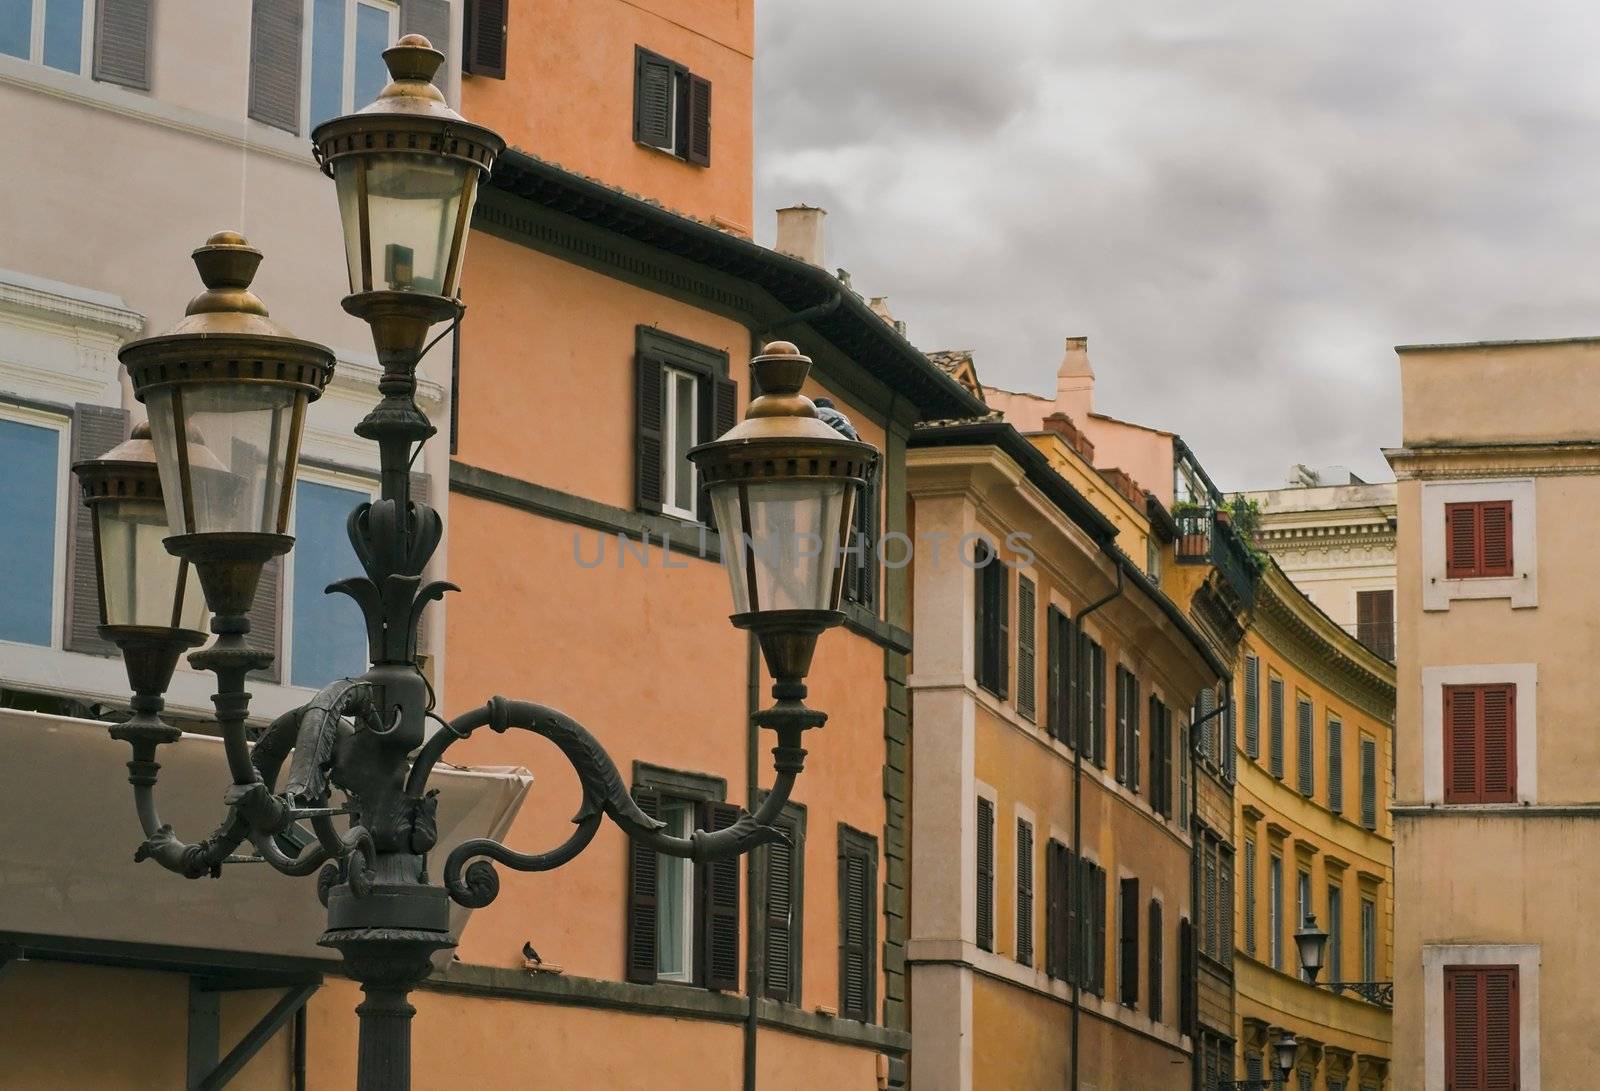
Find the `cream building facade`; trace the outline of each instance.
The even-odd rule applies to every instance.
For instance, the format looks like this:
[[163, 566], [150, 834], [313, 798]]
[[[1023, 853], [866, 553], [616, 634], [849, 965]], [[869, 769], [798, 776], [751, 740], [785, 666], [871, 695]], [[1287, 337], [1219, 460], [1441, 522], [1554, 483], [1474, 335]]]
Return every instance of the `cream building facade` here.
[[1403, 404], [1402, 446], [1385, 452], [1398, 477], [1399, 734], [1396, 805], [1396, 1085], [1426, 1091], [1468, 1087], [1528, 1091], [1589, 1087], [1600, 1067], [1600, 1047], [1591, 1031], [1594, 990], [1591, 973], [1600, 944], [1587, 922], [1600, 826], [1593, 774], [1600, 757], [1592, 722], [1593, 665], [1597, 652], [1591, 511], [1600, 488], [1600, 338], [1403, 347], [1398, 350]]

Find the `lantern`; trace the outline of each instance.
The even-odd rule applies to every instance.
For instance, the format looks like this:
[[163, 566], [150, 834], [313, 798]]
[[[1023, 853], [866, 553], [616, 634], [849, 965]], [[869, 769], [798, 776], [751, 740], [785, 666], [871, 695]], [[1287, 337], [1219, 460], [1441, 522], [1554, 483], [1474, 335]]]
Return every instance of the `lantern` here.
[[1315, 982], [1322, 967], [1329, 935], [1317, 926], [1315, 914], [1313, 914], [1306, 916], [1301, 928], [1293, 935], [1302, 965], [1309, 981]]

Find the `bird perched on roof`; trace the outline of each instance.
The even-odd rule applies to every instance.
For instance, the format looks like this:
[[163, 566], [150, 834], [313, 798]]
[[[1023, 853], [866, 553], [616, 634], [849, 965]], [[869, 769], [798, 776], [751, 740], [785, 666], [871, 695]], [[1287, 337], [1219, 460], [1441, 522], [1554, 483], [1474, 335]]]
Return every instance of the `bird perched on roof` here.
[[818, 412], [818, 417], [848, 439], [856, 442], [861, 438], [847, 416], [837, 409], [831, 399], [824, 397], [813, 400]]

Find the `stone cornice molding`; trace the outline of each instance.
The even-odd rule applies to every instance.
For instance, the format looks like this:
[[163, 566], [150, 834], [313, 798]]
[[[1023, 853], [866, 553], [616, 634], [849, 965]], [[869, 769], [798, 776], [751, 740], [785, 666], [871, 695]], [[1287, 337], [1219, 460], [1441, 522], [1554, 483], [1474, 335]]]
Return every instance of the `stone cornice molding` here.
[[1393, 724], [1395, 707], [1395, 668], [1363, 646], [1319, 610], [1273, 564], [1260, 580], [1251, 624], [1271, 646], [1285, 653], [1291, 662], [1321, 684], [1385, 724]]
[[77, 327], [91, 326], [117, 335], [119, 341], [145, 330], [145, 316], [127, 307], [119, 297], [46, 282], [7, 270], [0, 270], [0, 306], [21, 315], [42, 318], [53, 324]]
[[1423, 446], [1386, 449], [1384, 453], [1399, 480], [1451, 480], [1516, 476], [1579, 476], [1600, 474], [1600, 441], [1567, 441], [1548, 443], [1516, 443], [1446, 446]]

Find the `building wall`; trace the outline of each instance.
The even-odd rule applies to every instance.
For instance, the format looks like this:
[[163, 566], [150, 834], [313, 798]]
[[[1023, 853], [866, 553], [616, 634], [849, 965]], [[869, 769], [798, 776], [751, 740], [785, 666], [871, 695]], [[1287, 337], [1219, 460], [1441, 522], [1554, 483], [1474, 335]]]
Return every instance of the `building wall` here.
[[[1581, 926], [1588, 883], [1583, 861], [1596, 836], [1592, 783], [1585, 773], [1600, 756], [1587, 722], [1596, 645], [1588, 522], [1579, 515], [1600, 498], [1594, 453], [1593, 395], [1600, 372], [1600, 342], [1577, 341], [1424, 347], [1400, 350], [1403, 420], [1402, 446], [1387, 453], [1399, 480], [1398, 604], [1400, 668], [1396, 827], [1396, 1001], [1397, 1082], [1428, 1091], [1444, 1088], [1443, 966], [1486, 962], [1519, 966], [1521, 1088], [1583, 1086], [1600, 1062], [1591, 1037], [1580, 1028], [1592, 989], [1584, 969], [1596, 955], [1593, 935]], [[1516, 680], [1516, 804], [1445, 803], [1440, 692], [1444, 683]], [[1513, 499], [1515, 575], [1509, 580], [1447, 580], [1437, 548], [1443, 502], [1475, 498]]]

